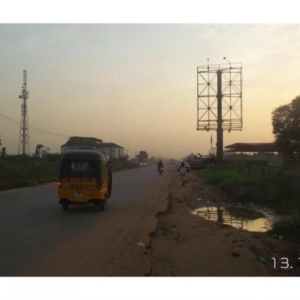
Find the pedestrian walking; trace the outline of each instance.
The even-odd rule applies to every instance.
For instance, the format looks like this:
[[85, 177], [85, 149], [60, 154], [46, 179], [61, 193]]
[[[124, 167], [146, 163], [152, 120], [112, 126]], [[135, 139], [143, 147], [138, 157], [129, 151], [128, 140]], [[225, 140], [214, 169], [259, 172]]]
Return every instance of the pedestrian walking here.
[[182, 182], [182, 186], [184, 186], [187, 181], [186, 167], [184, 162], [181, 162], [180, 168], [179, 170]]

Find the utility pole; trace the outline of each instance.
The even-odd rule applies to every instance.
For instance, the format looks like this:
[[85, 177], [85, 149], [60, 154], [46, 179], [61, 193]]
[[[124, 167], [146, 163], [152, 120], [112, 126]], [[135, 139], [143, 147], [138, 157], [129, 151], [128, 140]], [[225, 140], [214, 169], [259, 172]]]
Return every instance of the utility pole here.
[[21, 108], [21, 118], [20, 129], [19, 142], [18, 153], [24, 155], [30, 155], [29, 135], [28, 114], [27, 104], [27, 100], [29, 97], [29, 93], [27, 90], [27, 71], [23, 69], [23, 79], [22, 94], [18, 97], [23, 100], [22, 101]]

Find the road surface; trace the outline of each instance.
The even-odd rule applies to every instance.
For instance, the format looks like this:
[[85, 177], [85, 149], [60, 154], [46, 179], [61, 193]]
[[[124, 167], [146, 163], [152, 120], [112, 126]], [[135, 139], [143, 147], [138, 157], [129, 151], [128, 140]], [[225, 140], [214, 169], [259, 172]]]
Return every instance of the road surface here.
[[63, 212], [58, 203], [55, 183], [37, 187], [17, 189], [8, 191], [0, 192], [0, 276], [138, 276], [142, 276], [149, 272], [150, 266], [146, 256], [146, 247], [136, 245], [140, 242], [147, 246], [150, 239], [149, 234], [154, 231], [157, 225], [156, 213], [165, 210], [167, 205], [168, 189], [170, 173], [166, 172], [160, 177], [157, 173], [155, 166], [114, 173], [113, 192], [105, 212], [99, 212], [94, 205], [82, 206], [71, 206], [68, 212]]

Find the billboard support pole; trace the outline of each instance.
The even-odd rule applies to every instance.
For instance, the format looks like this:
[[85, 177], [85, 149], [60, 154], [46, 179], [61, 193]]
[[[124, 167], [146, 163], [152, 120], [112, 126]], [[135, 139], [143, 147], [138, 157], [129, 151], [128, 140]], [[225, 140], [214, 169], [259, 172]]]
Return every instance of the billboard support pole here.
[[218, 69], [217, 74], [217, 127], [217, 161], [219, 165], [222, 163], [223, 157], [223, 137], [222, 118], [222, 71]]

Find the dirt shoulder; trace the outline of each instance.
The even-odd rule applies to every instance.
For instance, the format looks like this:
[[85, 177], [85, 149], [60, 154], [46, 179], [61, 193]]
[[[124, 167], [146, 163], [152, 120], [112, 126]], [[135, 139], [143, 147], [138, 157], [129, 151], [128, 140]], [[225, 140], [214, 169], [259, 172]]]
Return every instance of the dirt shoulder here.
[[[150, 246], [147, 250], [146, 255], [151, 265], [150, 276], [300, 276], [300, 270], [300, 244], [274, 238], [267, 233], [258, 233], [241, 230], [206, 220], [191, 214], [200, 204], [199, 198], [218, 204], [232, 201], [223, 192], [207, 184], [193, 172], [189, 176], [189, 183], [182, 187], [178, 173], [174, 169], [169, 187], [169, 205], [166, 211], [158, 214], [158, 224], [155, 232], [151, 234]], [[287, 270], [280, 268], [280, 260], [285, 257], [289, 259], [292, 269]], [[277, 268], [274, 270], [272, 257], [277, 259]], [[282, 260], [282, 267], [285, 267], [286, 260]]]

